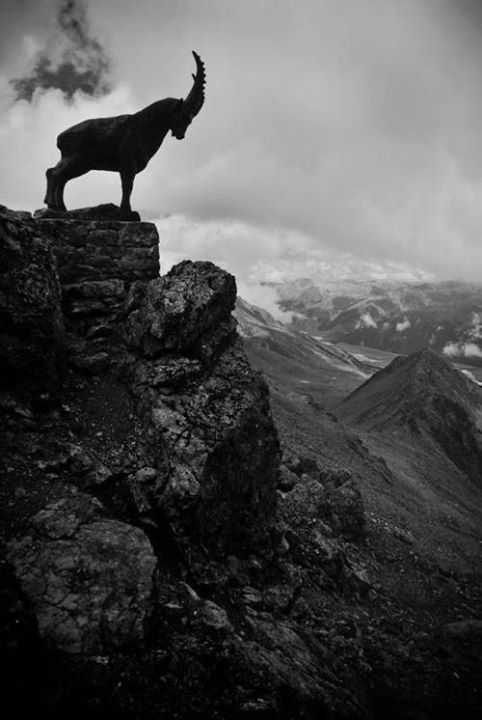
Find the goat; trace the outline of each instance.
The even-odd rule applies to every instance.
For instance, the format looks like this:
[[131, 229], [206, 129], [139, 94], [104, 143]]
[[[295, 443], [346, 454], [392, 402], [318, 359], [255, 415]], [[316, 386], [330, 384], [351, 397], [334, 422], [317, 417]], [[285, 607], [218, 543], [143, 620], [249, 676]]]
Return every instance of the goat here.
[[145, 169], [149, 161], [160, 147], [167, 133], [171, 129], [172, 136], [180, 140], [184, 138], [186, 131], [192, 120], [199, 112], [204, 102], [205, 71], [204, 64], [198, 54], [192, 51], [198, 71], [192, 75], [194, 81], [189, 95], [184, 99], [167, 98], [153, 103], [136, 113], [104, 118], [88, 119], [65, 130], [57, 137], [57, 145], [62, 157], [55, 167], [46, 170], [47, 189], [44, 201], [48, 208], [59, 211], [66, 211], [63, 197], [64, 189], [67, 182], [92, 170], [114, 171], [120, 174], [122, 189], [121, 209], [131, 211], [130, 201], [135, 175]]

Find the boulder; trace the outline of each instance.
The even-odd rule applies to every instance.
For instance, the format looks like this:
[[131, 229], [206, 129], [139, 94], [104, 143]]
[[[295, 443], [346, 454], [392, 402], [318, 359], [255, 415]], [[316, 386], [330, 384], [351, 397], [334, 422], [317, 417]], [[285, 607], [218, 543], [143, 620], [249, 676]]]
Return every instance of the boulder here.
[[236, 298], [236, 285], [234, 277], [209, 262], [198, 262], [184, 261], [176, 266], [166, 275], [152, 282], [145, 288], [136, 287], [129, 300], [130, 312], [126, 325], [126, 340], [131, 347], [140, 350], [144, 356], [153, 357], [175, 353], [188, 357], [211, 358], [223, 343], [227, 343], [234, 335], [236, 324], [231, 314]]
[[325, 499], [320, 505], [321, 517], [332, 527], [335, 532], [343, 535], [347, 539], [359, 543], [364, 537], [366, 519], [361, 492], [350, 471], [344, 468], [330, 470], [326, 469], [319, 474], [319, 480], [322, 484], [325, 492]]
[[33, 605], [40, 635], [57, 649], [71, 654], [92, 655], [113, 652], [141, 643], [145, 637], [147, 620], [150, 615], [156, 559], [150, 543], [143, 531], [128, 524], [104, 517], [101, 504], [90, 496], [79, 493], [48, 505], [33, 517], [29, 533], [8, 543], [8, 557], [23, 590]]

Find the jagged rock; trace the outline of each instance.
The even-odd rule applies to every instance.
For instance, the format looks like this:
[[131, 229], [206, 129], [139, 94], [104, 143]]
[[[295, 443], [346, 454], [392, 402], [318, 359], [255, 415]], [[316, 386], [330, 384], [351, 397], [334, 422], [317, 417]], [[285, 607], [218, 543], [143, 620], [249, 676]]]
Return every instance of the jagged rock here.
[[281, 465], [280, 468], [278, 484], [279, 489], [285, 492], [291, 490], [299, 481], [299, 477], [293, 472], [285, 465]]
[[34, 218], [39, 219], [80, 220], [85, 220], [101, 222], [107, 220], [111, 220], [127, 222], [140, 222], [140, 216], [138, 212], [125, 210], [111, 203], [106, 203], [95, 206], [75, 209], [64, 211], [53, 210], [48, 208], [37, 209], [34, 213]]
[[175, 266], [167, 275], [151, 283], [145, 288], [136, 287], [130, 301], [131, 311], [125, 325], [126, 340], [131, 347], [141, 350], [145, 356], [152, 357], [174, 353], [208, 360], [233, 337], [236, 325], [230, 314], [236, 300], [236, 286], [234, 277], [209, 262], [197, 262], [185, 261]]
[[207, 600], [202, 600], [196, 604], [192, 611], [192, 622], [194, 627], [200, 626], [221, 634], [230, 634], [234, 632], [226, 611], [214, 602]]
[[88, 496], [80, 494], [51, 504], [33, 517], [29, 534], [8, 543], [8, 558], [24, 591], [34, 606], [40, 635], [60, 650], [68, 653], [89, 655], [110, 652], [142, 642], [145, 636], [145, 624], [151, 610], [152, 585], [156, 559], [149, 541], [141, 530], [121, 522], [103, 517], [101, 503]]
[[372, 584], [369, 577], [368, 572], [366, 568], [349, 563], [349, 571], [347, 574], [348, 585], [351, 590], [361, 597], [367, 596], [372, 588]]
[[320, 468], [316, 462], [310, 458], [295, 456], [285, 451], [285, 459], [286, 465], [281, 465], [279, 487], [283, 491], [291, 491], [300, 482], [307, 487], [303, 490], [299, 490], [299, 498], [303, 497], [307, 512], [314, 515], [328, 524], [335, 534], [341, 534], [346, 538], [356, 542], [363, 539], [366, 520], [361, 492], [350, 471], [344, 468]]
[[263, 593], [259, 590], [250, 586], [246, 586], [242, 588], [241, 597], [243, 604], [249, 606], [258, 607], [262, 605], [263, 601]]
[[366, 568], [350, 558], [349, 548], [343, 538], [343, 528], [333, 521], [331, 510], [332, 506], [328, 497], [326, 488], [317, 480], [312, 479], [297, 485], [278, 502], [278, 514], [284, 526], [288, 528], [286, 534], [290, 549], [290, 554], [298, 564], [306, 569], [311, 576], [316, 577], [316, 582], [322, 586], [335, 586], [362, 596], [367, 595], [371, 588], [371, 585]]
[[[144, 420], [139, 440], [148, 464], [158, 469], [154, 485], [144, 482], [138, 487], [155, 512], [160, 510], [177, 526], [199, 533], [221, 545], [229, 539], [246, 552], [249, 548], [248, 537], [266, 532], [273, 516], [276, 499], [275, 491], [278, 460], [278, 443], [269, 408], [267, 389], [263, 380], [249, 365], [240, 344], [236, 344], [225, 351], [209, 374], [193, 379], [189, 375], [185, 385], [174, 397], [157, 392], [153, 383], [146, 382], [145, 365], [139, 377], [144, 381], [134, 386], [139, 399], [140, 413]], [[151, 369], [155, 376], [158, 365], [154, 362]]]
[[136, 472], [135, 477], [136, 482], [141, 483], [151, 483], [155, 481], [157, 474], [155, 468], [149, 467], [145, 467], [140, 469]]
[[64, 332], [60, 302], [61, 294], [54, 255], [50, 242], [34, 224], [23, 218], [21, 213], [15, 213], [0, 207], [0, 382], [9, 388], [13, 385], [26, 392], [30, 389], [34, 392], [51, 391], [57, 386], [60, 360], [62, 356]]
[[[297, 628], [291, 623], [267, 617], [249, 615], [247, 619], [252, 633], [252, 641], [240, 644], [237, 651], [252, 674], [258, 676], [261, 687], [256, 697], [263, 698], [264, 709], [269, 708], [272, 714], [267, 717], [276, 717], [274, 710], [278, 706], [279, 698], [283, 698], [282, 717], [303, 717], [298, 708], [310, 708], [310, 716], [315, 717], [368, 719], [369, 715], [356, 696], [344, 683], [325, 666], [324, 660], [325, 654], [322, 646], [314, 634], [304, 630], [302, 635], [297, 633]], [[254, 717], [247, 711], [245, 717]]]
[[336, 532], [353, 541], [363, 540], [366, 521], [362, 497], [359, 487], [350, 472], [344, 468], [337, 470], [326, 470], [321, 472], [318, 477], [325, 490], [326, 496], [325, 500], [320, 507], [321, 516]]
[[55, 457], [48, 460], [39, 460], [36, 464], [39, 469], [52, 473], [67, 475], [69, 482], [73, 482], [79, 489], [86, 490], [91, 490], [98, 488], [111, 479], [112, 475], [112, 471], [96, 457], [80, 446], [70, 443], [65, 443]]
[[284, 584], [286, 585], [277, 585], [269, 587], [263, 592], [263, 605], [267, 610], [275, 612], [286, 612], [291, 607], [294, 597], [294, 588], [290, 585]]
[[91, 375], [96, 375], [105, 371], [110, 366], [110, 357], [108, 353], [104, 351], [102, 351], [89, 354], [84, 354], [74, 355], [70, 357], [70, 363], [79, 370], [80, 370]]
[[260, 375], [252, 370], [235, 332], [231, 314], [236, 294], [234, 278], [211, 263], [182, 262], [166, 276], [151, 283], [146, 289], [135, 287], [131, 296], [125, 332], [131, 348], [143, 354], [131, 368], [130, 380], [143, 423], [139, 442], [145, 464], [157, 470], [151, 482], [137, 483], [134, 493], [138, 507], [150, 505], [154, 514], [160, 511], [179, 532], [197, 533], [223, 547], [231, 545], [248, 550], [250, 537], [266, 534], [273, 516], [276, 499], [275, 487], [279, 460], [279, 446], [269, 407], [267, 386]]
[[27, 404], [20, 401], [9, 393], [5, 391], [0, 391], [0, 411], [4, 419], [10, 417], [17, 421], [32, 422], [34, 417], [31, 407]]

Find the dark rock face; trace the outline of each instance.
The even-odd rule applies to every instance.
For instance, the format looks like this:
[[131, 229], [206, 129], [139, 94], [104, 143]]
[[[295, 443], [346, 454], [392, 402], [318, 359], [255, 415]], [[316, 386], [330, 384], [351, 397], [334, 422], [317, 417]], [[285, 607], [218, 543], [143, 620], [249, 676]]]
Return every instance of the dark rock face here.
[[33, 518], [30, 534], [19, 540], [12, 540], [8, 546], [8, 559], [14, 568], [24, 591], [32, 603], [37, 617], [40, 636], [46, 638], [59, 649], [67, 653], [89, 655], [108, 652], [141, 642], [145, 635], [145, 625], [151, 606], [156, 559], [149, 540], [141, 530], [115, 520], [102, 517], [102, 504], [89, 496], [78, 494], [49, 505]]
[[140, 444], [145, 465], [156, 468], [156, 475], [141, 483], [134, 481], [134, 490], [139, 507], [145, 512], [155, 513], [161, 511], [177, 529], [214, 540], [219, 547], [250, 545], [250, 536], [266, 534], [274, 512], [276, 477], [279, 460], [279, 447], [270, 412], [266, 383], [249, 365], [236, 333], [231, 314], [236, 294], [234, 278], [210, 263], [184, 262], [174, 268], [168, 275], [133, 293], [125, 326], [128, 345], [136, 352], [137, 359], [130, 371], [132, 385], [142, 423]]
[[[5, 214], [7, 249], [13, 247], [15, 277], [29, 300], [46, 299], [38, 324], [45, 353], [45, 337], [56, 337], [47, 318], [64, 315], [67, 341], [58, 405], [40, 409], [12, 385], [0, 388], [0, 542], [8, 557], [0, 562], [0, 659], [9, 671], [3, 676], [18, 713], [52, 720], [117, 717], [127, 720], [196, 719], [270, 720], [419, 718], [477, 717], [480, 654], [471, 639], [480, 637], [480, 621], [455, 622], [481, 606], [474, 576], [466, 583], [445, 577], [444, 614], [432, 618], [432, 599], [441, 589], [439, 572], [414, 555], [415, 546], [401, 528], [385, 533], [383, 519], [366, 517], [354, 474], [337, 465], [324, 466], [308, 444], [284, 438], [283, 466], [265, 380], [250, 367], [231, 316], [236, 290], [234, 278], [210, 263], [183, 262], [159, 279], [156, 229], [149, 224], [112, 221], [32, 220], [26, 213]], [[9, 278], [1, 279], [0, 314], [15, 311], [25, 342], [37, 339], [29, 302], [19, 302]], [[422, 609], [410, 607], [410, 591], [424, 594]], [[30, 264], [39, 247], [52, 264]], [[38, 376], [38, 388], [49, 387], [49, 374]], [[59, 283], [49, 241], [58, 261]]]
[[38, 227], [46, 233], [52, 241], [58, 262], [59, 276], [62, 285], [78, 284], [85, 282], [113, 280], [132, 282], [136, 279], [148, 280], [157, 277], [159, 273], [158, 244], [159, 240], [157, 231], [153, 223], [138, 223], [120, 222], [115, 220], [100, 222], [93, 220], [73, 220], [63, 218], [59, 219], [38, 219]]
[[[47, 210], [43, 217], [33, 224], [51, 239], [57, 264], [62, 293], [62, 310], [68, 335], [68, 354], [70, 362], [81, 371], [93, 375], [106, 371], [122, 352], [122, 344], [119, 337], [119, 322], [132, 284], [136, 283], [142, 287], [151, 279], [159, 276], [158, 232], [152, 223], [136, 223], [104, 218], [102, 222], [86, 219], [80, 212], [81, 219], [74, 219], [71, 213], [59, 213]], [[120, 213], [107, 213], [114, 216]]]
[[9, 388], [13, 383], [25, 391], [49, 393], [54, 389], [58, 379], [58, 372], [64, 337], [63, 319], [60, 307], [61, 292], [57, 272], [55, 256], [50, 242], [34, 223], [28, 222], [24, 215], [15, 213], [0, 206], [0, 382]]

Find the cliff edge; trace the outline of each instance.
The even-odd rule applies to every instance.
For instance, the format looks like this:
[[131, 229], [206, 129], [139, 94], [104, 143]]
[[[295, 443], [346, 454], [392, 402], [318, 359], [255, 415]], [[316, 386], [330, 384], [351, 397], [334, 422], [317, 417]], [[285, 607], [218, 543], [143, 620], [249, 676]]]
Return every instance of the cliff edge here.
[[[232, 315], [236, 294], [235, 278], [211, 263], [184, 261], [160, 277], [156, 227], [133, 219], [97, 218], [95, 212], [37, 217], [0, 207], [0, 650], [6, 690], [4, 704], [23, 714], [52, 719], [116, 716], [128, 720], [213, 718], [279, 720], [325, 717], [331, 719], [442, 717], [441, 708], [468, 716], [480, 697], [472, 679], [473, 656], [464, 652], [467, 636], [480, 636], [480, 622], [429, 628], [433, 635], [427, 642], [426, 614], [404, 609], [402, 630], [392, 622], [398, 607], [374, 578], [381, 576], [379, 548], [369, 543], [361, 494], [349, 470], [324, 467], [302, 453], [281, 449], [271, 413], [267, 383], [249, 364]], [[409, 565], [405, 537], [391, 539], [390, 551]]]

